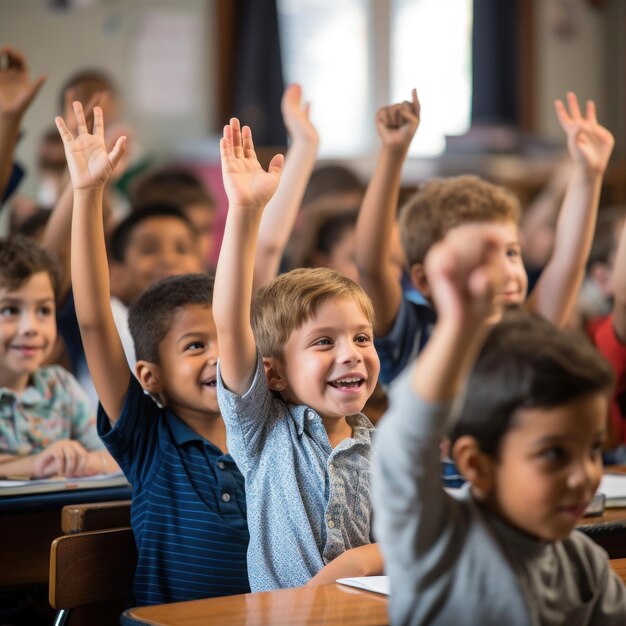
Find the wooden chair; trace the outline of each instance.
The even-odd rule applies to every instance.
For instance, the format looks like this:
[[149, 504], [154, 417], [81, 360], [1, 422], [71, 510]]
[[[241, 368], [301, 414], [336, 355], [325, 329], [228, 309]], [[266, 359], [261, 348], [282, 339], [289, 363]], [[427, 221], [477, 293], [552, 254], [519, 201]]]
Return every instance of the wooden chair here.
[[61, 525], [63, 533], [68, 534], [80, 532], [100, 530], [130, 526], [130, 500], [90, 503], [63, 506]]
[[52, 542], [50, 557], [49, 600], [52, 607], [59, 610], [54, 626], [86, 624], [93, 626], [101, 624], [117, 624], [122, 611], [127, 608], [137, 557], [134, 539], [130, 526], [110, 529], [75, 533], [59, 537]]

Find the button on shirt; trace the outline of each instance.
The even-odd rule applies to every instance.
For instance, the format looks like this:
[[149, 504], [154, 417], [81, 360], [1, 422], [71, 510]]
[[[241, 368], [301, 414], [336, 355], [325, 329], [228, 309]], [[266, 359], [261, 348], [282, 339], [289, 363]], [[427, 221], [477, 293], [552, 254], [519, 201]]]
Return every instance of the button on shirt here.
[[0, 388], [0, 452], [27, 455], [37, 454], [56, 441], [63, 439], [73, 439], [78, 441], [88, 450], [102, 449], [103, 445], [97, 435], [95, 414], [86, 394], [72, 375], [60, 366], [49, 366], [40, 368], [32, 374], [29, 386], [19, 394], [7, 388]]
[[354, 436], [341, 441], [333, 450], [319, 414], [307, 406], [290, 404], [275, 396], [268, 388], [262, 361], [259, 355], [254, 379], [249, 390], [241, 397], [224, 388], [218, 364], [218, 399], [227, 430], [230, 453], [245, 477], [250, 541], [248, 552], [248, 570], [252, 592], [303, 585], [326, 564], [345, 551], [371, 542], [370, 456], [372, 425], [363, 414], [346, 417]]

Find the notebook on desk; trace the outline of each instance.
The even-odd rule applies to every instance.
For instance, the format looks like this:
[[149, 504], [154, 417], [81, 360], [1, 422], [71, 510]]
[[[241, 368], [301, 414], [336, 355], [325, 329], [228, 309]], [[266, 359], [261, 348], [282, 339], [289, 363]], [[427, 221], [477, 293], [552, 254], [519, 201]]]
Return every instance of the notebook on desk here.
[[13, 479], [0, 479], [0, 496], [9, 496], [70, 490], [102, 488], [107, 487], [125, 486], [129, 484], [121, 471], [107, 474], [100, 474], [92, 476], [77, 478], [70, 478], [24, 479], [17, 480]]
[[342, 578], [337, 580], [337, 583], [385, 595], [389, 595], [390, 591], [389, 580], [389, 576], [370, 576], [366, 577], [362, 577]]
[[605, 494], [606, 497], [605, 508], [617, 508], [626, 507], [626, 474], [617, 474], [605, 473], [602, 478], [597, 492]]

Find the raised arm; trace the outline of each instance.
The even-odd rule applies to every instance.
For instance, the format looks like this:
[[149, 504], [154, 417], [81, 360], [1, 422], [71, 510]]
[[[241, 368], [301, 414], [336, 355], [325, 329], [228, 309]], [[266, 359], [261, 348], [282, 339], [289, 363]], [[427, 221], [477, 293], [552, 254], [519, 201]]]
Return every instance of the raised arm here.
[[572, 169], [563, 204], [558, 219], [552, 255], [527, 302], [527, 308], [538, 313], [561, 328], [570, 317], [584, 276], [585, 267], [589, 254], [594, 232], [602, 181], [614, 144], [613, 135], [597, 122], [595, 104], [591, 101], [587, 102], [585, 116], [581, 111], [575, 94], [569, 92], [567, 96], [568, 108], [559, 99], [555, 103], [556, 115], [567, 137], [568, 149], [573, 161]]
[[253, 377], [256, 365], [256, 346], [250, 323], [250, 313], [256, 242], [263, 210], [277, 189], [284, 160], [282, 155], [273, 156], [266, 173], [257, 160], [250, 128], [245, 125], [242, 130], [238, 119], [232, 118], [229, 125], [225, 126], [220, 146], [224, 186], [229, 202], [229, 209], [215, 277], [213, 312], [218, 336], [220, 371], [225, 387], [240, 395], [248, 389]]
[[612, 278], [614, 299], [613, 310], [613, 323], [615, 332], [620, 341], [626, 344], [626, 223], [624, 223], [620, 237], [615, 257], [613, 274]]
[[[44, 231], [41, 246], [57, 259], [60, 269], [59, 301], [63, 302], [68, 294], [71, 286], [70, 253], [70, 248], [72, 212], [74, 193], [72, 183], [66, 171], [67, 182], [55, 205]], [[84, 107], [84, 111], [87, 127], [91, 127], [93, 123], [93, 110], [95, 106], [99, 106], [103, 96], [103, 92], [97, 92]], [[70, 133], [76, 134], [75, 123], [71, 127]]]
[[315, 164], [319, 140], [317, 132], [309, 117], [309, 103], [302, 104], [302, 91], [300, 85], [294, 84], [287, 87], [283, 96], [281, 106], [283, 119], [292, 141], [290, 148], [286, 156], [284, 168], [277, 191], [268, 203], [263, 213], [259, 230], [254, 271], [253, 293], [266, 284], [278, 274], [281, 258], [291, 234], [306, 187]]
[[11, 173], [13, 162], [13, 156], [19, 133], [21, 120], [25, 112], [35, 97], [45, 80], [43, 75], [34, 80], [30, 79], [26, 61], [19, 51], [9, 47], [3, 47], [0, 51], [0, 199], [2, 198]]
[[74, 107], [77, 123], [77, 136], [73, 137], [60, 116], [55, 120], [63, 141], [74, 192], [71, 241], [71, 274], [75, 297], [76, 312], [90, 372], [102, 406], [113, 423], [120, 415], [131, 374], [124, 353], [114, 321], [110, 304], [110, 288], [103, 226], [102, 203], [104, 187], [124, 150], [124, 137], [120, 138], [111, 152], [107, 153], [105, 144], [102, 109], [95, 106], [93, 135], [88, 132], [81, 103], [75, 102]]
[[397, 208], [400, 190], [402, 169], [410, 144], [419, 124], [420, 105], [414, 88], [411, 103], [405, 102], [382, 108], [377, 112], [376, 119], [377, 130], [381, 140], [381, 147], [375, 170], [366, 192], [358, 217], [356, 231], [356, 260], [359, 272], [359, 281], [373, 301], [376, 318], [375, 335], [384, 336], [392, 329], [403, 296], [401, 285], [397, 278], [397, 269], [392, 261], [391, 250], [393, 230], [396, 226]]

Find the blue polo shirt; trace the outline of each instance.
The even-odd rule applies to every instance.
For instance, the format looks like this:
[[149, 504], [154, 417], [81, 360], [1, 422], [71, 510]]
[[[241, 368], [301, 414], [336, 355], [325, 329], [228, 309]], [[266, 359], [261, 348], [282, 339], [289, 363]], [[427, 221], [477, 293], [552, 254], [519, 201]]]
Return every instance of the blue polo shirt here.
[[375, 337], [374, 344], [380, 360], [380, 369], [379, 380], [384, 385], [390, 385], [406, 366], [412, 363], [427, 343], [436, 320], [436, 315], [430, 304], [417, 302], [415, 297], [404, 294], [393, 327], [387, 335], [382, 337]]
[[132, 375], [122, 411], [117, 423], [112, 428], [101, 404], [98, 409], [98, 431], [107, 448], [120, 466], [133, 489], [131, 523], [137, 547], [138, 562], [133, 585], [134, 602], [139, 605], [157, 604], [249, 592], [246, 559], [248, 537], [244, 481], [232, 458], [190, 428], [171, 411], [160, 407], [144, 393], [136, 378]]

